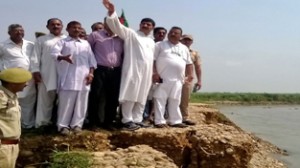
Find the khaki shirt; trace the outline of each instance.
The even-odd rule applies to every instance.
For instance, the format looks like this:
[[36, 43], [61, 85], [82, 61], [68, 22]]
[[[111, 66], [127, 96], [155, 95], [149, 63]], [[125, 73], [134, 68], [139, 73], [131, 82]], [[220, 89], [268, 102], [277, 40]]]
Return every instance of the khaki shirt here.
[[0, 86], [0, 139], [19, 139], [21, 134], [21, 125], [20, 120], [21, 116], [21, 112], [17, 97], [17, 95], [8, 90], [2, 86]]
[[197, 51], [190, 49], [190, 53], [191, 57], [192, 60], [194, 65], [201, 65], [201, 59], [199, 53]]

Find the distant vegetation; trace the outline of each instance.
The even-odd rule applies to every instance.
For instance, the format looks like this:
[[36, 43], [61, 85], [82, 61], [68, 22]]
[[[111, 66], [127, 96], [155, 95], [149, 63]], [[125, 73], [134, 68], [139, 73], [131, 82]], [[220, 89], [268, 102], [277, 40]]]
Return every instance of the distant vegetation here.
[[234, 102], [232, 103], [251, 104], [267, 104], [265, 103], [274, 104], [300, 104], [300, 93], [292, 94], [283, 94], [263, 93], [212, 93], [205, 93], [199, 92], [201, 93], [193, 93], [191, 97], [191, 102], [198, 103], [205, 103], [209, 102], [220, 103], [227, 103]]

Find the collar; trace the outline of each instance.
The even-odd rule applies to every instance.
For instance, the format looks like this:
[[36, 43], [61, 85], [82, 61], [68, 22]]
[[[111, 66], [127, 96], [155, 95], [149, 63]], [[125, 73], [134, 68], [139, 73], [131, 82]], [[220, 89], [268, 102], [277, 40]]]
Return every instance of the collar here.
[[102, 30], [100, 30], [101, 35], [103, 35], [103, 36], [112, 38], [119, 37], [115, 34], [114, 34], [111, 36], [109, 36], [109, 33], [104, 29]]
[[152, 37], [151, 34], [150, 32], [148, 35], [145, 35], [145, 33], [139, 30], [137, 30], [137, 32], [140, 36], [147, 37]]
[[[3, 43], [7, 44], [11, 44], [18, 45], [14, 42], [9, 38], [10, 39], [8, 39]], [[24, 38], [23, 40], [22, 38], [23, 44], [25, 42]]]
[[78, 38], [78, 39], [73, 38], [69, 36], [68, 36], [64, 39], [67, 41], [73, 41], [82, 42], [82, 39]]
[[49, 36], [52, 37], [67, 37], [63, 34], [59, 34], [61, 35], [57, 36], [51, 33], [49, 33]]
[[13, 93], [1, 85], [0, 86], [1, 90], [3, 90], [5, 94], [6, 94], [10, 97], [12, 98], [16, 98], [17, 96], [17, 95]]
[[179, 42], [176, 44], [171, 43], [168, 39], [167, 41], [170, 46], [178, 46], [182, 43]]

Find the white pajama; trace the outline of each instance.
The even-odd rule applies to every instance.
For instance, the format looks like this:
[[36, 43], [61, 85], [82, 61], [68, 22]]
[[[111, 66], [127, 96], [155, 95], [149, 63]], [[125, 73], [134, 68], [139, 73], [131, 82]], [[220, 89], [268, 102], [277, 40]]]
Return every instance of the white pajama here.
[[155, 120], [155, 124], [166, 124], [166, 120], [164, 116], [166, 111], [165, 109], [167, 103], [167, 107], [168, 115], [167, 121], [170, 125], [182, 123], [182, 117], [179, 106], [180, 104], [181, 91], [182, 87], [182, 82], [178, 81], [173, 81], [175, 82], [167, 82], [159, 84], [154, 93], [154, 102]]
[[41, 81], [38, 85], [38, 95], [36, 119], [36, 128], [41, 127], [39, 126], [47, 125], [51, 124], [52, 112], [56, 96], [56, 92], [55, 90], [47, 91], [45, 84], [42, 82]]
[[58, 130], [60, 131], [62, 127], [73, 128], [77, 126], [81, 128], [83, 124], [86, 114], [88, 98], [88, 93], [90, 92], [86, 90], [82, 91], [79, 91], [61, 90], [58, 94], [59, 103], [58, 108], [58, 115], [57, 122]]
[[121, 104], [122, 110], [122, 123], [133, 122], [137, 123], [138, 122], [142, 122], [143, 118], [143, 112], [145, 107], [146, 106], [140, 103], [129, 101], [125, 101]]
[[[36, 95], [36, 91], [35, 84], [33, 80], [31, 80], [27, 83], [29, 84], [24, 88], [22, 96], [19, 96], [18, 94], [19, 104], [21, 108], [21, 122], [22, 128], [33, 128], [35, 125], [35, 109]], [[21, 91], [20, 93], [22, 93]]]

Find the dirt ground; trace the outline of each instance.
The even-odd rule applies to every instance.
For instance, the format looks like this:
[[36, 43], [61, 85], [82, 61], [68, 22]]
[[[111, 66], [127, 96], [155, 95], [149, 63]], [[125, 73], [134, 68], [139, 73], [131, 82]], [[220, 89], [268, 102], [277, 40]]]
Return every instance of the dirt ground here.
[[204, 104], [192, 104], [190, 107], [191, 119], [197, 121], [197, 125], [186, 128], [143, 128], [133, 132], [120, 130], [108, 131], [102, 129], [90, 130], [86, 130], [82, 133], [77, 135], [73, 134], [66, 136], [58, 135], [55, 130], [46, 132], [42, 130], [23, 133], [21, 138], [20, 151], [17, 167], [35, 168], [48, 167], [51, 161], [50, 154], [60, 151], [85, 151], [91, 153], [93, 162], [91, 167], [100, 168], [140, 168], [144, 167], [151, 168], [157, 168], [161, 167], [168, 168], [176, 167], [191, 168], [285, 168], [286, 166], [281, 162], [272, 157], [275, 154], [284, 154], [279, 148], [250, 134], [245, 132], [229, 120], [216, 109], [210, 105]]

